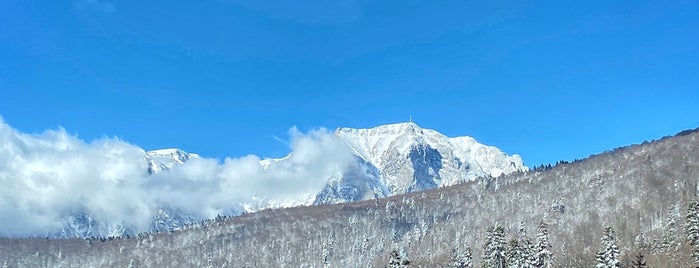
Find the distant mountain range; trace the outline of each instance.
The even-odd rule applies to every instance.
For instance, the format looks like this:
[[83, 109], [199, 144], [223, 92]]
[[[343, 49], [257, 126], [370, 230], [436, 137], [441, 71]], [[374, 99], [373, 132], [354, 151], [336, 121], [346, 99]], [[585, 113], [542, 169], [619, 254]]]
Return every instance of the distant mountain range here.
[[[309, 193], [305, 198], [280, 202], [275, 202], [274, 196], [264, 197], [267, 202], [252, 204], [231, 204], [230, 214], [238, 214], [273, 207], [291, 207], [301, 205], [346, 203], [385, 197], [453, 185], [460, 182], [472, 181], [482, 177], [494, 177], [515, 172], [528, 170], [519, 155], [508, 155], [496, 147], [484, 145], [467, 136], [450, 138], [434, 130], [424, 129], [411, 122], [378, 126], [370, 129], [339, 128], [333, 134], [347, 145], [354, 154], [354, 160], [341, 176], [328, 178], [325, 186], [317, 193]], [[95, 222], [86, 211], [67, 217], [63, 229], [50, 236], [65, 237], [119, 236], [132, 232], [117, 224]], [[144, 152], [149, 174], [162, 173], [201, 156], [178, 149], [163, 149]], [[164, 204], [155, 214], [150, 231], [162, 231], [175, 229], [203, 219], [181, 212]], [[259, 162], [265, 169], [276, 165], [284, 165], [289, 157], [277, 159], [266, 159]]]
[[[352, 189], [366, 190], [363, 198], [377, 197], [380, 193], [396, 196], [358, 202], [263, 210], [236, 217], [219, 217], [169, 233], [148, 234], [112, 239], [76, 239], [0, 238], [0, 263], [12, 267], [76, 266], [90, 267], [385, 267], [397, 259], [410, 261], [410, 267], [463, 267], [466, 262], [475, 267], [493, 267], [493, 256], [503, 256], [498, 263], [513, 267], [524, 267], [517, 262], [546, 254], [546, 261], [556, 267], [621, 267], [682, 267], [697, 267], [699, 247], [694, 239], [699, 227], [699, 129], [681, 132], [672, 137], [614, 149], [585, 159], [568, 162], [562, 161], [554, 166], [496, 177], [479, 177], [472, 181], [434, 189], [404, 194], [397, 193], [444, 185], [480, 175], [488, 165], [465, 161], [471, 151], [460, 147], [449, 155], [447, 148], [453, 139], [430, 143], [433, 133], [410, 124], [399, 124], [367, 130], [340, 129], [335, 133], [347, 141], [355, 141], [356, 166], [350, 172], [358, 177], [333, 179], [325, 189], [348, 189], [317, 195], [351, 199], [362, 195], [350, 195]], [[503, 170], [513, 164], [498, 164], [496, 170], [506, 172], [517, 170], [514, 162], [514, 169]], [[455, 179], [448, 176], [448, 169], [464, 176]], [[536, 261], [530, 267], [543, 267], [542, 262]], [[631, 266], [640, 262], [647, 266]], [[483, 151], [474, 155], [489, 155]]]

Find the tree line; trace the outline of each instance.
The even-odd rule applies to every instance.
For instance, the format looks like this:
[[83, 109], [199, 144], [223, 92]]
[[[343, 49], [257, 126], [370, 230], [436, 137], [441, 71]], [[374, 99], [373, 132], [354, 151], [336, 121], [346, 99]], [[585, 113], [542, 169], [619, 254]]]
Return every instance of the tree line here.
[[[622, 267], [641, 268], [649, 267], [646, 257], [647, 254], [665, 255], [670, 258], [670, 263], [679, 263], [672, 259], [673, 255], [683, 251], [691, 253], [691, 262], [694, 267], [699, 267], [699, 201], [693, 199], [688, 206], [684, 221], [684, 235], [679, 235], [678, 224], [675, 219], [677, 215], [670, 214], [664, 233], [660, 239], [656, 239], [650, 243], [646, 242], [642, 234], [637, 237], [634, 247], [628, 255], [632, 255], [626, 263], [621, 259], [622, 251], [619, 246], [619, 242], [613, 227], [607, 225], [604, 229], [599, 248], [594, 255], [595, 261], [595, 268], [618, 268]], [[481, 268], [549, 268], [554, 266], [555, 257], [552, 253], [548, 232], [549, 225], [543, 221], [538, 225], [536, 237], [532, 239], [527, 235], [526, 227], [522, 224], [516, 234], [507, 242], [504, 228], [497, 225], [492, 226], [487, 229], [482, 247], [483, 251]], [[471, 247], [460, 248], [456, 247], [452, 251], [451, 258], [445, 267], [474, 268]], [[387, 267], [407, 267], [412, 263], [401, 248], [391, 250], [390, 258]]]

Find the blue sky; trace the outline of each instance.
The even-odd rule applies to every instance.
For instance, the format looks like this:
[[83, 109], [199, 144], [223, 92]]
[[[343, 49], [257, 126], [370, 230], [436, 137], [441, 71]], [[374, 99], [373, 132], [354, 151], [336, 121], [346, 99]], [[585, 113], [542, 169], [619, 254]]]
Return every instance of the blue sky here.
[[274, 138], [288, 139], [287, 131], [294, 125], [303, 130], [325, 127], [369, 127], [408, 120], [410, 115], [422, 127], [434, 129], [450, 136], [470, 135], [482, 142], [522, 156], [528, 166], [583, 157], [612, 148], [668, 135], [699, 125], [699, 4], [695, 1], [419, 1], [127, 1], [94, 0], [40, 1], [7, 0], [0, 2], [0, 116], [13, 127], [32, 134], [60, 126], [86, 140], [115, 136], [146, 149], [176, 147], [217, 158], [255, 154], [265, 157], [279, 157], [289, 152], [288, 146]]

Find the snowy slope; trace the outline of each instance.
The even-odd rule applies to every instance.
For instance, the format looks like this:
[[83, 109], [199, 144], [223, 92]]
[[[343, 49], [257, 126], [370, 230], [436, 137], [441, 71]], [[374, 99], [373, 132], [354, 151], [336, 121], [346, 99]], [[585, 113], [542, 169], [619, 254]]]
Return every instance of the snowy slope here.
[[[233, 214], [241, 213], [241, 209], [252, 212], [268, 208], [288, 207], [315, 204], [325, 204], [342, 203], [381, 198], [399, 194], [435, 188], [473, 180], [479, 177], [497, 176], [527, 169], [518, 155], [507, 155], [497, 148], [481, 144], [471, 137], [458, 137], [450, 138], [434, 130], [424, 129], [413, 123], [401, 123], [380, 126], [369, 129], [338, 128], [335, 132], [335, 136], [345, 143], [355, 155], [353, 161], [343, 173], [324, 178], [328, 182], [318, 193], [310, 192], [294, 199], [282, 199], [271, 196], [257, 196], [248, 202], [241, 204], [231, 204], [229, 212]], [[117, 236], [131, 233], [120, 225], [97, 222], [85, 211], [67, 218], [63, 228], [53, 236], [66, 237], [85, 237], [99, 235]], [[161, 173], [200, 156], [178, 149], [163, 149], [144, 152], [149, 174]], [[169, 208], [168, 204], [162, 204], [154, 213], [150, 231], [163, 231], [177, 228], [201, 220], [176, 209]], [[260, 165], [264, 170], [295, 165], [290, 154], [285, 158], [260, 160]]]
[[451, 185], [463, 181], [470, 181], [483, 176], [491, 176], [495, 177], [521, 170], [527, 170], [518, 154], [509, 156], [497, 148], [478, 143], [475, 139], [466, 136], [450, 138], [436, 131], [422, 128], [414, 123], [410, 122], [378, 126], [370, 129], [363, 129], [341, 128], [336, 131], [336, 135], [352, 148], [357, 156], [370, 163], [381, 171], [381, 180], [389, 190], [391, 195]]
[[[325, 187], [317, 193], [309, 193], [296, 200], [277, 200], [273, 197], [261, 197], [253, 203], [241, 204], [249, 212], [272, 207], [285, 207], [302, 205], [352, 202], [441, 187], [486, 176], [498, 176], [520, 170], [527, 170], [519, 155], [507, 155], [498, 148], [481, 144], [474, 139], [466, 136], [450, 138], [434, 130], [424, 129], [413, 122], [384, 125], [369, 129], [338, 128], [334, 134], [351, 148], [355, 156], [355, 160], [343, 174], [328, 178]], [[198, 156], [178, 149], [165, 149], [146, 152], [150, 173], [161, 172]], [[260, 163], [265, 170], [273, 166], [290, 164], [290, 156], [282, 158], [261, 160]]]
[[149, 151], [145, 152], [145, 157], [148, 163], [148, 170], [151, 174], [160, 172], [164, 170], [168, 170], [173, 168], [174, 166], [182, 164], [188, 160], [194, 158], [199, 158], [199, 155], [192, 153], [188, 153], [184, 151], [179, 149], [172, 148], [170, 149], [164, 149]]

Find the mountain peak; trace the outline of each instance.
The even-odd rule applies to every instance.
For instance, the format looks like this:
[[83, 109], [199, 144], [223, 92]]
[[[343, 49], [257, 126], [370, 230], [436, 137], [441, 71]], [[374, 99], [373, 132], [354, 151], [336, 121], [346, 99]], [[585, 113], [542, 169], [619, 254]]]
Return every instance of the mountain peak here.
[[415, 123], [411, 121], [409, 122], [397, 123], [390, 125], [385, 125], [388, 127], [392, 127], [397, 128], [404, 132], [415, 133], [423, 134], [422, 133], [422, 128]]
[[360, 158], [376, 166], [381, 172], [382, 177], [392, 194], [402, 193], [419, 189], [425, 189], [449, 185], [462, 181], [470, 181], [482, 176], [491, 176], [496, 177], [500, 175], [527, 169], [518, 155], [507, 155], [496, 147], [484, 145], [467, 136], [450, 138], [434, 130], [421, 128], [415, 122], [406, 122], [383, 125], [368, 129], [339, 128], [336, 133]]
[[376, 126], [372, 128], [363, 129], [359, 128], [355, 128], [343, 127], [337, 129], [335, 134], [342, 136], [342, 133], [354, 133], [352, 132], [366, 133], [372, 135], [392, 135], [408, 133], [419, 134], [423, 134], [423, 128], [413, 122], [403, 122], [399, 123], [396, 123]]
[[414, 122], [410, 121], [411, 122], [404, 122], [396, 123], [381, 125], [376, 126], [372, 128], [357, 128], [345, 127], [341, 127], [337, 129], [338, 132], [342, 132], [358, 130], [378, 130], [389, 131], [412, 130], [419, 130], [423, 129]]
[[189, 153], [177, 148], [168, 148], [166, 149], [162, 149], [147, 151], [145, 153], [145, 157], [148, 163], [150, 173], [157, 173], [166, 170], [170, 169], [179, 164], [182, 164], [188, 160], [194, 158], [199, 158], [199, 155], [193, 153]]
[[146, 153], [150, 155], [165, 155], [182, 154], [186, 154], [183, 150], [176, 148], [167, 148], [163, 149], [160, 149], [148, 151]]

